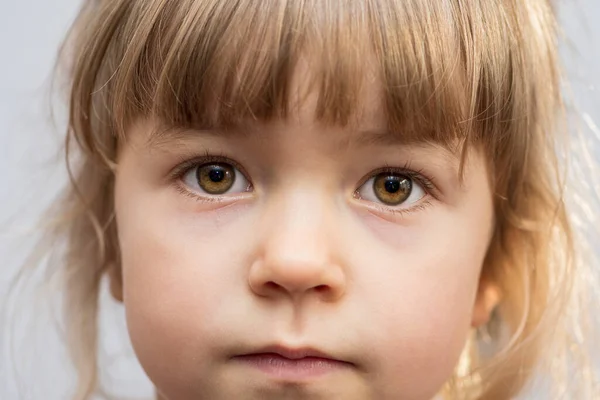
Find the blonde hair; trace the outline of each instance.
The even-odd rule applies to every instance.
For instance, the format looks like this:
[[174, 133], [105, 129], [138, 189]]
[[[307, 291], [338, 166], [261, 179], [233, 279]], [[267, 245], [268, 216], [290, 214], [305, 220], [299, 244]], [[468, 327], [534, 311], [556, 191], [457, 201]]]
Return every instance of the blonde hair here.
[[240, 124], [247, 119], [268, 120], [288, 116], [289, 83], [299, 59], [310, 54], [313, 88], [318, 92], [317, 117], [325, 124], [348, 125], [360, 102], [362, 76], [373, 69], [383, 88], [382, 94], [390, 130], [406, 137], [454, 146], [458, 142], [464, 158], [473, 145], [482, 148], [487, 156], [493, 188], [496, 228], [482, 271], [482, 280], [497, 285], [503, 298], [491, 321], [469, 341], [464, 357], [443, 393], [450, 399], [508, 399], [520, 393], [535, 373], [556, 373], [554, 394], [559, 397], [568, 388], [570, 398], [590, 398], [589, 376], [566, 375], [587, 362], [585, 354], [576, 350], [572, 321], [566, 317], [575, 295], [576, 264], [574, 241], [563, 198], [565, 176], [559, 165], [564, 116], [557, 56], [557, 28], [550, 0], [465, 1], [461, 0], [226, 0], [101, 0], [85, 4], [63, 49], [70, 79], [69, 121], [66, 147], [71, 183], [60, 204], [67, 216], [53, 235], [67, 239], [67, 250], [60, 266], [65, 278], [68, 344], [80, 377], [75, 399], [88, 399], [97, 388], [97, 320], [100, 280], [110, 267], [119, 268], [119, 252], [113, 206], [114, 172], [117, 146], [126, 138], [127, 127], [138, 117], [152, 117], [169, 127], [222, 127]]

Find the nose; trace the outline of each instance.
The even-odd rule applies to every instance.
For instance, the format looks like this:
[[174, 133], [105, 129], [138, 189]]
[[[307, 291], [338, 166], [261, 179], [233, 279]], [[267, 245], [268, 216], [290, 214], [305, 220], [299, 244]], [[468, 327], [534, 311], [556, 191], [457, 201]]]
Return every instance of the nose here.
[[321, 201], [298, 195], [295, 200], [280, 201], [274, 211], [263, 217], [262, 234], [259, 256], [252, 263], [249, 275], [249, 286], [254, 293], [262, 297], [288, 297], [295, 301], [310, 295], [316, 296], [323, 301], [332, 302], [342, 297], [346, 290], [347, 279], [346, 274], [340, 262], [336, 260], [334, 239], [335, 233], [331, 214]]

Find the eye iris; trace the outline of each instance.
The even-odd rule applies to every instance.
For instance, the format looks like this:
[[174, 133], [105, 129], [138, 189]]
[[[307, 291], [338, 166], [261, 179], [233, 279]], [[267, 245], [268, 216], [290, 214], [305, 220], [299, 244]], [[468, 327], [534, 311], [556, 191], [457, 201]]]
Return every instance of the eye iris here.
[[235, 173], [233, 168], [226, 164], [209, 164], [198, 167], [197, 174], [198, 183], [202, 189], [211, 194], [222, 194], [228, 191], [233, 185], [235, 181]]
[[374, 180], [373, 186], [375, 194], [379, 200], [388, 205], [399, 205], [408, 199], [412, 191], [412, 182], [410, 178], [400, 175], [379, 174]]

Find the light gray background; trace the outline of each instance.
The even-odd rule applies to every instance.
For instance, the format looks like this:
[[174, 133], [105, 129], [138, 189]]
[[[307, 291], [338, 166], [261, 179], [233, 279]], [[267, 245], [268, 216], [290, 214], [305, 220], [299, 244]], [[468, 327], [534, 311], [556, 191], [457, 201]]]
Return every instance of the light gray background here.
[[[50, 111], [50, 77], [57, 49], [79, 6], [79, 0], [0, 0], [0, 287], [0, 299], [4, 298], [10, 279], [33, 246], [30, 232], [41, 211], [55, 195], [65, 180], [64, 170], [57, 166], [60, 159], [56, 155], [62, 138], [64, 115], [59, 106], [56, 120], [52, 121]], [[52, 328], [51, 320], [33, 317], [17, 327], [18, 332], [32, 334], [38, 338], [33, 346], [19, 336], [14, 346], [7, 344], [6, 326], [0, 325], [0, 400], [25, 399], [65, 399], [72, 377], [58, 336]], [[585, 121], [593, 120], [600, 125], [600, 2], [595, 0], [560, 1], [560, 13], [568, 41], [562, 51], [578, 111]], [[103, 373], [103, 380], [114, 390], [114, 394], [127, 398], [151, 398], [151, 387], [135, 362], [126, 340], [122, 309], [105, 297], [102, 317], [104, 354], [102, 358], [107, 367]], [[18, 363], [26, 359], [35, 361], [25, 367], [17, 385], [14, 371], [9, 366], [9, 346], [13, 351], [13, 356]], [[588, 126], [584, 130], [593, 137], [593, 130]]]

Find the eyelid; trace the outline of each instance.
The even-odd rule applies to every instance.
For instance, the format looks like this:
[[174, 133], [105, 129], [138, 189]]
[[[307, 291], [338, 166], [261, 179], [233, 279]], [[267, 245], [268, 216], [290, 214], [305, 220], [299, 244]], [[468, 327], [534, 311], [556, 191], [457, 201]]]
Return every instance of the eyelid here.
[[[167, 183], [181, 194], [194, 200], [201, 203], [225, 203], [230, 204], [245, 195], [254, 190], [254, 186], [245, 169], [240, 163], [223, 154], [216, 155], [206, 152], [205, 155], [199, 155], [195, 153], [185, 156], [180, 156], [180, 161], [175, 167], [171, 169], [167, 176]], [[200, 193], [192, 189], [183, 181], [186, 175], [193, 169], [209, 163], [222, 163], [229, 164], [240, 172], [248, 184], [246, 192], [241, 193], [216, 195]]]
[[[395, 167], [385, 166], [372, 171], [360, 180], [359, 184], [353, 195], [354, 198], [364, 201], [367, 208], [377, 215], [381, 216], [386, 219], [391, 216], [402, 218], [411, 214], [425, 209], [432, 205], [436, 199], [439, 199], [440, 195], [439, 190], [434, 182], [433, 178], [424, 173], [422, 170], [415, 170], [410, 168], [409, 163], [401, 167]], [[425, 194], [420, 200], [407, 207], [386, 205], [386, 204], [363, 199], [359, 192], [363, 186], [378, 175], [387, 173], [406, 176], [421, 186]]]
[[375, 214], [388, 215], [398, 216], [401, 218], [409, 215], [415, 212], [427, 209], [433, 202], [430, 197], [428, 200], [427, 198], [420, 203], [408, 208], [396, 208], [383, 205], [384, 204], [374, 203], [367, 208], [377, 210], [376, 212], [370, 211]]
[[193, 155], [189, 157], [181, 157], [181, 161], [173, 168], [169, 174], [170, 180], [180, 179], [192, 168], [211, 163], [223, 163], [230, 164], [241, 172], [252, 188], [253, 186], [252, 181], [244, 167], [238, 162], [223, 154], [217, 155], [210, 154], [207, 152], [204, 156]]
[[395, 167], [387, 166], [379, 168], [370, 172], [359, 181], [357, 190], [370, 179], [380, 174], [385, 173], [403, 175], [415, 180], [422, 185], [427, 193], [435, 197], [438, 189], [434, 179], [422, 170], [414, 170], [410, 168], [409, 163], [402, 167]]

